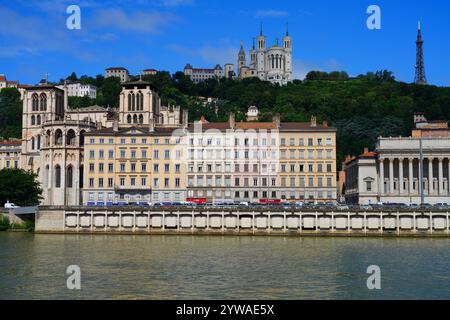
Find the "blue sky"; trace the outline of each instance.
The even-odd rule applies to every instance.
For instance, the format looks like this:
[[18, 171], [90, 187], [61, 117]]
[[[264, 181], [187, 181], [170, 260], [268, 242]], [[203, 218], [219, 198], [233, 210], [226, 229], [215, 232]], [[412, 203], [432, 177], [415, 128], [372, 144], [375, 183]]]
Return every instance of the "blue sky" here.
[[[48, 71], [50, 80], [59, 80], [74, 71], [79, 75], [86, 74], [94, 76], [110, 66], [125, 66], [134, 75], [147, 68], [152, 68], [174, 72], [182, 69], [187, 62], [196, 67], [211, 67], [218, 63], [236, 62], [240, 41], [244, 41], [247, 50], [251, 45], [252, 38], [258, 34], [260, 22], [264, 24], [264, 32], [268, 37], [268, 44], [274, 44], [276, 36], [282, 38], [288, 21], [290, 34], [293, 38], [294, 76], [301, 79], [309, 70], [344, 70], [353, 75], [381, 69], [391, 69], [398, 79], [407, 82], [413, 82], [415, 59], [415, 42], [417, 31], [417, 19], [421, 18], [425, 47], [425, 59], [427, 76], [430, 83], [441, 86], [450, 86], [450, 0], [418, 0], [323, 0], [297, 1], [193, 0], [80, 0], [17, 0], [11, 1], [1, 0], [0, 5], [0, 73], [5, 73], [8, 79], [30, 84], [37, 83]], [[66, 7], [71, 4], [78, 4], [81, 9], [81, 30], [67, 30], [66, 25]], [[372, 4], [380, 5], [382, 25], [382, 30], [369, 30], [366, 26], [366, 8]]]

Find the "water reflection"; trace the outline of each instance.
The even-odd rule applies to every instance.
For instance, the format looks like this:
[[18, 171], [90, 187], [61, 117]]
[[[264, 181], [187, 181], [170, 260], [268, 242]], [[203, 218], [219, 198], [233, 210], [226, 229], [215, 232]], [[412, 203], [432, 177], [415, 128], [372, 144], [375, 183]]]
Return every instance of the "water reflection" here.
[[[376, 299], [380, 298], [389, 299], [450, 299], [450, 272], [448, 266], [450, 259], [449, 239], [313, 238], [198, 236], [139, 236], [43, 235], [0, 233], [0, 269], [0, 298], [21, 299], [29, 298], [36, 299]], [[366, 289], [367, 266], [374, 264], [380, 266], [382, 271], [382, 290], [374, 292]], [[68, 265], [79, 265], [82, 273], [82, 291], [71, 291], [66, 288], [66, 269]]]

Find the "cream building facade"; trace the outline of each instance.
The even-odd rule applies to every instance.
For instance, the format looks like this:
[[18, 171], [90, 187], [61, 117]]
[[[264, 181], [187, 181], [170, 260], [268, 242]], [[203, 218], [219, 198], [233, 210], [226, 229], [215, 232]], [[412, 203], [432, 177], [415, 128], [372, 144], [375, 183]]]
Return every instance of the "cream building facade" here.
[[122, 67], [111, 67], [106, 69], [105, 76], [106, 78], [113, 77], [119, 77], [122, 83], [127, 82], [129, 81], [130, 77], [129, 72], [126, 68]]
[[108, 204], [125, 202], [129, 203], [171, 201], [182, 201], [186, 200], [185, 167], [183, 156], [180, 152], [181, 136], [177, 138], [177, 131], [183, 132], [184, 126], [182, 120], [187, 121], [187, 115], [183, 118], [181, 108], [171, 106], [160, 106], [160, 100], [156, 91], [152, 89], [148, 83], [143, 81], [123, 83], [123, 90], [120, 96], [119, 118], [111, 127], [92, 131], [86, 134], [86, 156], [84, 160], [86, 186], [83, 191], [83, 204], [90, 204], [103, 203]]
[[21, 169], [21, 163], [20, 159], [21, 153], [21, 144], [22, 146], [21, 140], [4, 140], [0, 142], [0, 170], [5, 169]]
[[206, 123], [198, 122], [189, 126], [187, 141], [188, 154], [187, 165], [187, 178], [188, 198], [197, 200], [204, 199], [208, 202], [225, 200], [230, 201], [247, 201], [251, 202], [283, 200], [316, 202], [336, 200], [336, 130], [328, 127], [326, 123], [318, 125], [313, 117], [311, 123], [280, 123], [278, 116], [271, 123], [236, 123], [231, 113], [229, 123]]
[[[189, 77], [190, 77], [193, 82], [195, 83], [199, 83], [210, 79], [214, 79], [218, 80], [224, 77], [224, 73], [223, 68], [219, 65], [217, 65], [213, 68], [193, 68], [191, 64], [187, 64], [184, 69], [184, 74]], [[226, 69], [229, 70], [229, 68]]]

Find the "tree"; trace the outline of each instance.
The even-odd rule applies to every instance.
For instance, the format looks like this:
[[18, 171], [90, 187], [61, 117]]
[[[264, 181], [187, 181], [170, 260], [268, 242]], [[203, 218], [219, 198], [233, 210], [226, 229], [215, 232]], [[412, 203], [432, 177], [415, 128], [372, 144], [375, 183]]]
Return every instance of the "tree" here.
[[66, 78], [66, 80], [73, 81], [71, 82], [75, 82], [79, 79], [78, 78], [75, 72], [72, 72], [71, 75]]
[[22, 103], [20, 99], [20, 95], [19, 91], [15, 88], [5, 88], [0, 91], [0, 136], [6, 139], [11, 138], [21, 138], [22, 111]]
[[4, 169], [0, 171], [0, 204], [5, 204], [8, 200], [11, 202], [21, 206], [37, 205], [42, 198], [42, 190], [38, 181], [37, 180], [37, 175], [31, 172], [27, 172], [20, 169]]
[[116, 77], [111, 77], [104, 79], [103, 84], [98, 93], [97, 100], [97, 104], [107, 107], [107, 106], [112, 107], [119, 107], [119, 96], [122, 90], [122, 86], [120, 82], [120, 78]]

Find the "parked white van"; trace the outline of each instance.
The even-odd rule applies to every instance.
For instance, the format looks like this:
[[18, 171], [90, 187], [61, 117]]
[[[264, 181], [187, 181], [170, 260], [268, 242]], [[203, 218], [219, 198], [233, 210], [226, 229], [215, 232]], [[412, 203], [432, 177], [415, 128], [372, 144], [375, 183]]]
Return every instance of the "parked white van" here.
[[10, 203], [8, 199], [7, 201], [8, 202], [4, 204], [4, 208], [11, 209], [19, 208], [21, 207], [14, 204], [15, 203]]

